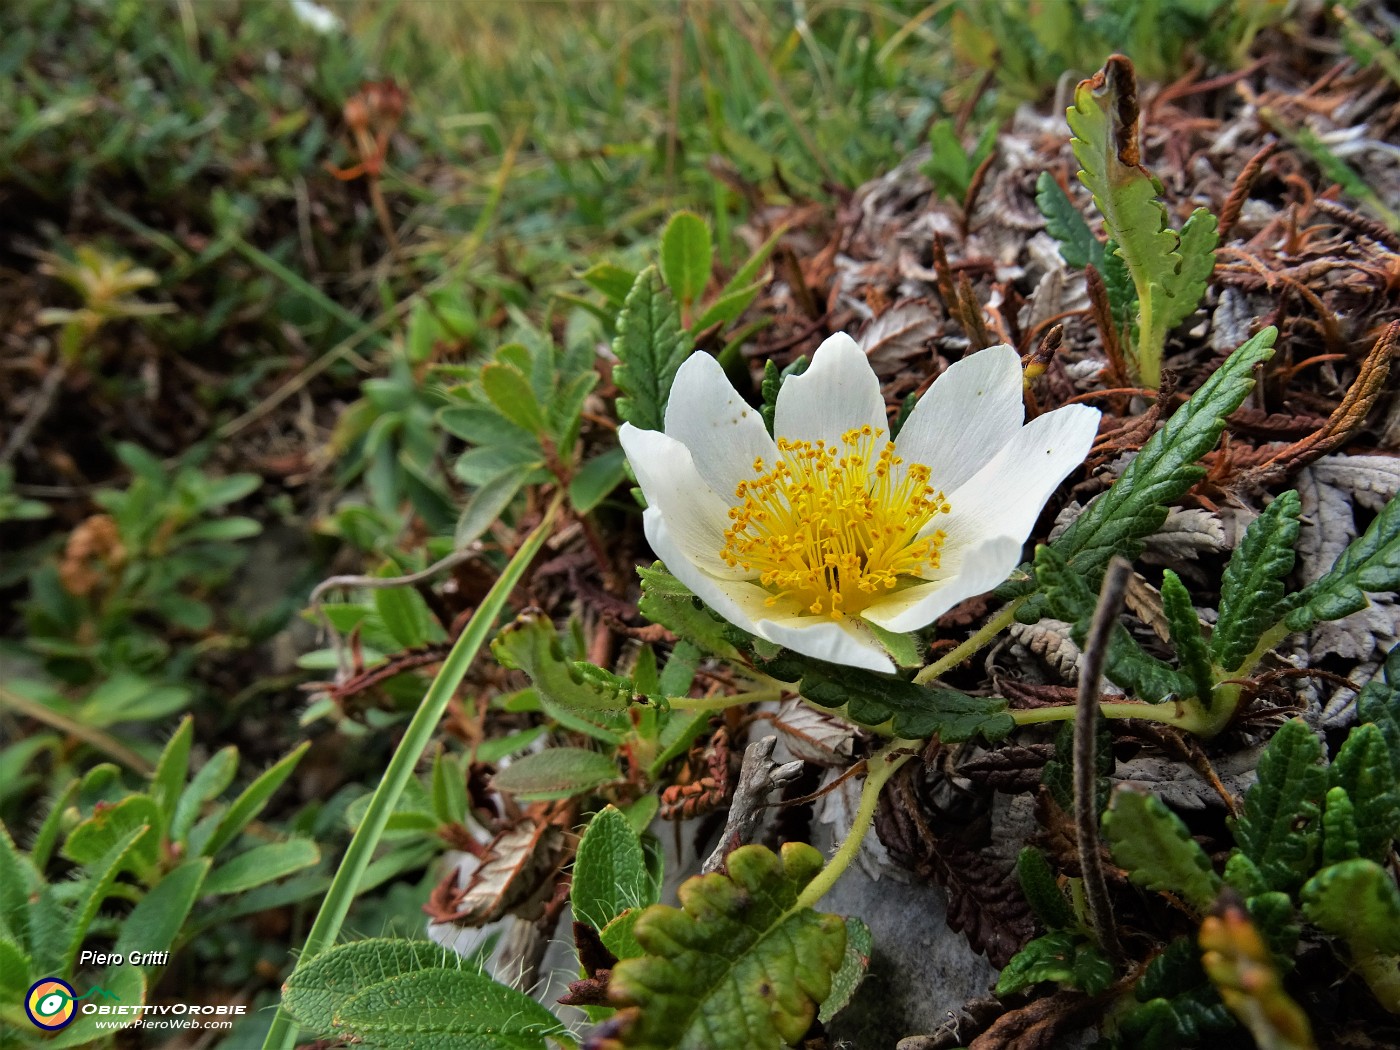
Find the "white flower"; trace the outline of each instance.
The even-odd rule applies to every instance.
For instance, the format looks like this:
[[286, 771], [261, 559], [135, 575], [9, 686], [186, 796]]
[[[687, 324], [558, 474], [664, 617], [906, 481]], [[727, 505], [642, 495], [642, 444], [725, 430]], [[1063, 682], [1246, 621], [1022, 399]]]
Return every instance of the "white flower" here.
[[714, 357], [698, 352], [685, 361], [674, 378], [662, 434], [623, 424], [620, 440], [649, 505], [643, 520], [648, 541], [673, 575], [728, 621], [762, 638], [818, 659], [886, 672], [895, 667], [868, 624], [896, 633], [923, 627], [957, 604], [1003, 583], [1020, 561], [1023, 545], [1049, 496], [1086, 455], [1096, 435], [1099, 411], [1085, 406], [1065, 406], [1023, 425], [1022, 374], [1018, 356], [1010, 346], [990, 347], [954, 364], [929, 388], [891, 443], [879, 381], [855, 341], [840, 333], [822, 343], [805, 374], [789, 378], [780, 390], [771, 439], [759, 414], [734, 391]]

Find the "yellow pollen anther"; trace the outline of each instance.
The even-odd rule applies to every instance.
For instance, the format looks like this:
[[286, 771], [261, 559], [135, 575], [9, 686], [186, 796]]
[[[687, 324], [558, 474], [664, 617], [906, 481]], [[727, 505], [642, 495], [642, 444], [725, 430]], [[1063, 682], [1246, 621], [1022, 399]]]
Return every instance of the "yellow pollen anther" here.
[[904, 468], [893, 442], [880, 440], [885, 432], [867, 425], [844, 432], [839, 449], [820, 440], [813, 442], [777, 438], [780, 459], [769, 470], [761, 456], [753, 461], [754, 478], [741, 481], [734, 492], [739, 504], [728, 512], [731, 521], [720, 556], [728, 566], [756, 572], [759, 583], [771, 592], [765, 604], [837, 619], [860, 612], [897, 585], [902, 577], [915, 577], [939, 565], [939, 551], [947, 537], [941, 529], [919, 536], [934, 516], [950, 512], [945, 495], [932, 487], [929, 467], [916, 463]]

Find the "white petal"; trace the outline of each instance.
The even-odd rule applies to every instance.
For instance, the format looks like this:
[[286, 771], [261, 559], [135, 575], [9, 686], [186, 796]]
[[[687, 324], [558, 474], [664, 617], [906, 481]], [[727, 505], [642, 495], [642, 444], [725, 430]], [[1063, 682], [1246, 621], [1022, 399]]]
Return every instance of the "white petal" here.
[[1019, 430], [1024, 417], [1022, 368], [1016, 351], [1005, 344], [984, 349], [952, 364], [930, 387], [902, 426], [897, 439], [897, 451], [906, 462], [924, 464], [930, 468], [932, 485], [949, 494], [988, 463]]
[[651, 512], [664, 519], [678, 549], [686, 560], [715, 575], [731, 578], [745, 575], [742, 570], [730, 570], [719, 557], [724, 544], [723, 532], [728, 525], [728, 506], [701, 477], [687, 448], [679, 441], [667, 435], [624, 424], [619, 431], [619, 439], [646, 498]]
[[834, 663], [876, 671], [893, 672], [896, 667], [873, 637], [861, 631], [858, 624], [849, 620], [835, 621], [814, 616], [780, 621], [760, 621], [757, 626], [760, 636], [801, 654]]
[[680, 367], [672, 387], [665, 417], [665, 433], [683, 443], [691, 452], [696, 469], [713, 490], [728, 502], [734, 503], [733, 493], [739, 481], [754, 477], [754, 458], [762, 457], [770, 470], [777, 458], [776, 446], [768, 434], [759, 412], [751, 407], [736, 393], [718, 362], [708, 354], [701, 352], [691, 355]]
[[1038, 417], [1019, 431], [990, 462], [955, 491], [948, 493], [949, 515], [936, 517], [929, 525], [947, 532], [949, 547], [958, 548], [995, 536], [1007, 536], [1023, 544], [1049, 498], [1065, 477], [1083, 462], [1097, 434], [1099, 410], [1074, 404]]
[[752, 634], [761, 634], [758, 622], [774, 611], [765, 604], [768, 593], [756, 584], [743, 580], [717, 578], [697, 564], [680, 545], [670, 530], [670, 522], [663, 519], [663, 514], [650, 506], [644, 515], [644, 528], [652, 549], [665, 564], [669, 571], [712, 609], [729, 622]]
[[960, 548], [957, 565], [948, 565], [949, 574], [932, 582], [916, 585], [873, 604], [862, 613], [863, 618], [887, 630], [902, 633], [922, 628], [964, 600], [990, 590], [1005, 581], [1020, 561], [1023, 541], [1007, 536], [995, 536], [981, 543]]
[[877, 378], [864, 353], [850, 336], [838, 332], [818, 346], [807, 372], [786, 380], [781, 388], [775, 410], [774, 435], [780, 438], [815, 441], [820, 439], [839, 447], [841, 435], [851, 429], [867, 425], [884, 430], [888, 429], [884, 403]]

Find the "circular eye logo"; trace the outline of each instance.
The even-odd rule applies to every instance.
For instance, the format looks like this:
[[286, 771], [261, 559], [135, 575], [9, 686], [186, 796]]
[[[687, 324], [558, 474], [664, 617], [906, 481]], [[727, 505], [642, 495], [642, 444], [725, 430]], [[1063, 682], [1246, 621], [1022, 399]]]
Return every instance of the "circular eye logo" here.
[[45, 978], [32, 985], [26, 997], [25, 1006], [29, 1019], [36, 1027], [48, 1031], [56, 1031], [65, 1027], [72, 1022], [76, 1013], [75, 1007], [76, 993], [70, 984], [58, 978]]

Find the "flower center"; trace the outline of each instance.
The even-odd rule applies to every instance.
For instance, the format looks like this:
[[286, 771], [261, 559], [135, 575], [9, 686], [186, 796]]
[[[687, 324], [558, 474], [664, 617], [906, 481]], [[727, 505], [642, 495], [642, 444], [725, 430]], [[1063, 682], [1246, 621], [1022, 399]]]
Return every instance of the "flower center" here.
[[939, 549], [947, 536], [939, 529], [920, 538], [919, 534], [933, 517], [950, 509], [944, 494], [931, 486], [928, 466], [904, 463], [892, 441], [880, 441], [885, 431], [866, 426], [843, 433], [840, 448], [817, 442], [777, 439], [780, 458], [770, 469], [761, 456], [754, 461], [755, 479], [740, 482], [734, 493], [741, 503], [728, 511], [731, 522], [720, 555], [727, 565], [758, 573], [758, 581], [769, 591], [768, 606], [790, 601], [805, 612], [837, 619], [859, 613], [897, 585], [900, 579], [939, 566]]

